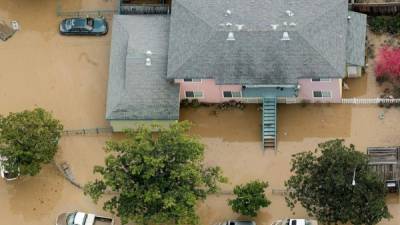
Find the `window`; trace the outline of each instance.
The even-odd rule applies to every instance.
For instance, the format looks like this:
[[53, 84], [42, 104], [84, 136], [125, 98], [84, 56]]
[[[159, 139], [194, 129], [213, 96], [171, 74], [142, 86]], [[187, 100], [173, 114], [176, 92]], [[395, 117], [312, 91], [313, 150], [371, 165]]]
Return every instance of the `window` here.
[[332, 80], [328, 78], [312, 78], [311, 81], [314, 82], [329, 82]]
[[329, 91], [313, 91], [313, 97], [316, 98], [331, 98], [331, 92]]
[[241, 92], [239, 91], [223, 91], [223, 97], [226, 98], [237, 98], [241, 97]]
[[183, 79], [185, 83], [186, 82], [195, 82], [197, 83], [201, 82], [201, 79]]
[[203, 93], [200, 91], [186, 91], [185, 94], [186, 98], [199, 98], [203, 97]]

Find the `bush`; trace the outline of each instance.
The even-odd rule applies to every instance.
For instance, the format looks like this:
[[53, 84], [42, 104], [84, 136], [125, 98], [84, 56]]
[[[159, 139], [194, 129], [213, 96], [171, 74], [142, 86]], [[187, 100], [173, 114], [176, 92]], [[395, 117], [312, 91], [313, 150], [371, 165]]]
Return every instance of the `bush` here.
[[396, 80], [400, 78], [400, 48], [392, 48], [387, 46], [380, 49], [377, 60], [376, 61], [375, 71], [375, 75], [378, 81], [382, 79], [387, 79], [382, 77], [387, 77], [393, 80]]
[[243, 215], [248, 216], [255, 217], [260, 209], [260, 208], [269, 206], [271, 203], [271, 201], [267, 199], [264, 193], [264, 189], [268, 188], [268, 183], [255, 180], [244, 185], [235, 186], [234, 190], [234, 194], [237, 196], [236, 199], [230, 200], [228, 202], [234, 212], [240, 213]]
[[383, 18], [385, 17], [377, 16], [379, 17], [370, 17], [369, 16], [368, 23], [370, 27], [371, 31], [378, 33], [382, 33], [387, 31], [387, 19]]
[[370, 27], [371, 31], [378, 33], [382, 33], [386, 32], [392, 34], [396, 34], [400, 33], [400, 16], [395, 16], [391, 17], [385, 16], [378, 16], [374, 17], [369, 17], [368, 19], [368, 23]]

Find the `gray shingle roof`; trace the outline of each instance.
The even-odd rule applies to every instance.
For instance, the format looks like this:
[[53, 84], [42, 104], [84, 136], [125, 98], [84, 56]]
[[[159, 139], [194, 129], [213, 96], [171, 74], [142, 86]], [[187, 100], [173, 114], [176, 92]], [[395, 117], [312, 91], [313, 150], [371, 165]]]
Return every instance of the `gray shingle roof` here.
[[[113, 19], [108, 89], [106, 114], [106, 118], [110, 120], [177, 120], [179, 116], [179, 87], [166, 79], [169, 24], [169, 17], [162, 15], [134, 15], [127, 16], [115, 15]], [[146, 66], [145, 63], [147, 50], [153, 51], [151, 57], [152, 66]]]
[[361, 66], [365, 66], [365, 53], [366, 35], [367, 19], [367, 15], [359, 13], [350, 11], [349, 14], [350, 18], [348, 22], [347, 43], [346, 47], [347, 63], [354, 65]]
[[[260, 1], [250, 0], [246, 1], [240, 0], [174, 0], [172, 4], [168, 60], [168, 78], [214, 78], [218, 84], [296, 84], [298, 78], [307, 77], [320, 77], [339, 78], [345, 75], [348, 4], [346, 0], [264, 0]], [[234, 31], [235, 41], [227, 41], [228, 31]], [[282, 35], [286, 30], [290, 37], [291, 41], [281, 41]], [[272, 30], [272, 24], [279, 24], [276, 30]], [[290, 17], [286, 12], [288, 10], [292, 11], [294, 15]], [[235, 25], [244, 25], [240, 32]], [[232, 15], [225, 15], [226, 10], [230, 10]], [[225, 24], [229, 22], [233, 25], [229, 27]], [[288, 25], [295, 22], [295, 26]], [[283, 24], [287, 22], [287, 27]]]

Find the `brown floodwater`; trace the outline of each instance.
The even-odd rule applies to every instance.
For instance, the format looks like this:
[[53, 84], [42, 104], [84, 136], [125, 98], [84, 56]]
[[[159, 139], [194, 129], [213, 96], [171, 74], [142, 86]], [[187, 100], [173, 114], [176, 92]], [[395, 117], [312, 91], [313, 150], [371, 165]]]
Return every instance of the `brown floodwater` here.
[[90, 11], [107, 10], [111, 10], [115, 9], [117, 2], [117, 0], [54, 0], [59, 2], [61, 7], [62, 11]]
[[[181, 120], [190, 120], [193, 124], [192, 134], [200, 136], [202, 141], [206, 146], [206, 152], [205, 163], [210, 166], [220, 166], [229, 180], [228, 184], [223, 185], [223, 195], [210, 197], [198, 207], [203, 224], [213, 224], [229, 218], [242, 218], [231, 211], [227, 204], [227, 199], [232, 198], [230, 194], [234, 185], [243, 183], [256, 179], [268, 181], [270, 185], [267, 194], [272, 201], [271, 207], [262, 210], [255, 221], [260, 224], [269, 224], [274, 220], [288, 216], [307, 217], [306, 212], [301, 208], [295, 208], [295, 215], [287, 208], [283, 196], [278, 194], [272, 194], [272, 189], [282, 190], [284, 181], [290, 176], [290, 163], [291, 155], [302, 151], [315, 149], [316, 145], [324, 141], [336, 138], [345, 139], [347, 143], [353, 143], [359, 151], [365, 152], [367, 146], [387, 146], [400, 145], [399, 135], [400, 131], [399, 122], [400, 110], [396, 108], [385, 109], [372, 105], [362, 106], [329, 104], [331, 105], [308, 105], [304, 106], [297, 105], [278, 105], [278, 146], [277, 151], [263, 150], [261, 144], [261, 113], [256, 105], [247, 106], [244, 110], [235, 109], [219, 112], [215, 115], [213, 108], [190, 108], [181, 110]], [[398, 195], [390, 195], [388, 199], [388, 205], [394, 217], [391, 221], [382, 221], [381, 224], [399, 224], [400, 220], [399, 210], [400, 206]], [[379, 118], [380, 114], [384, 114], [384, 119]]]
[[[262, 210], [256, 220], [258, 224], [270, 224], [272, 220], [292, 215], [286, 206], [283, 196], [271, 193], [271, 189], [282, 189], [284, 180], [290, 175], [289, 168], [290, 155], [301, 151], [314, 149], [317, 143], [333, 138], [345, 138], [348, 143], [354, 143], [361, 152], [368, 146], [400, 145], [399, 109], [384, 109], [372, 106], [334, 105], [279, 105], [278, 110], [278, 151], [263, 151], [261, 144], [261, 114], [257, 105], [248, 105], [245, 110], [230, 110], [213, 114], [211, 108], [181, 109], [181, 118], [192, 121], [194, 125], [191, 133], [200, 137], [206, 147], [205, 164], [212, 166], [221, 166], [230, 182], [222, 187], [225, 194], [212, 196], [198, 206], [202, 224], [213, 224], [226, 219], [240, 217], [231, 211], [226, 202], [234, 185], [257, 179], [267, 180], [270, 185], [267, 193], [272, 202], [271, 206]], [[18, 20], [22, 29], [6, 42], [0, 42], [0, 114], [27, 109], [39, 106], [50, 110], [64, 125], [66, 129], [105, 127], [110, 125], [104, 118], [110, 41], [110, 35], [103, 37], [64, 37], [59, 35], [57, 28], [62, 18], [56, 17], [56, 0], [0, 0], [0, 19], [8, 20]], [[41, 225], [54, 223], [55, 218], [59, 213], [72, 210], [80, 210], [109, 215], [101, 209], [101, 205], [96, 205], [77, 188], [66, 181], [53, 165], [47, 165], [37, 177], [25, 177], [15, 182], [6, 182], [0, 179], [0, 225], [17, 224]], [[120, 139], [121, 135], [101, 135], [99, 136], [73, 136], [63, 137], [60, 142], [60, 149], [56, 156], [57, 163], [68, 162], [75, 178], [80, 183], [84, 183], [95, 178], [92, 172], [93, 166], [103, 164], [105, 154], [103, 150], [104, 143], [110, 139]], [[112, 8], [115, 1], [91, 0], [61, 0], [63, 10], [94, 10]], [[377, 86], [369, 76], [362, 79], [352, 80], [349, 96], [375, 96]], [[400, 205], [398, 196], [390, 196], [387, 201], [394, 218], [380, 223], [386, 225], [400, 224]], [[306, 217], [304, 210], [297, 207], [295, 217]], [[384, 120], [379, 119], [380, 114], [384, 114]], [[112, 18], [107, 17], [110, 25]]]

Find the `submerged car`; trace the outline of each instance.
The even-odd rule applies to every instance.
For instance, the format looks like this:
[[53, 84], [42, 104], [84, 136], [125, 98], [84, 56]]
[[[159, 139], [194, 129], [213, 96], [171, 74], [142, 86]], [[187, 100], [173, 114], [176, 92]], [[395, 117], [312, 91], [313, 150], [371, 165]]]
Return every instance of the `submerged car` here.
[[5, 163], [8, 159], [5, 157], [0, 156], [0, 176], [7, 181], [9, 181], [16, 180], [19, 176], [19, 172], [17, 173], [12, 173], [6, 170], [4, 163], [5, 165]]
[[318, 222], [316, 220], [300, 219], [291, 219], [285, 218], [287, 219], [278, 220], [272, 223], [272, 225], [318, 225]]
[[108, 26], [106, 20], [103, 18], [94, 18], [88, 17], [86, 18], [72, 18], [64, 19], [61, 23], [59, 29], [61, 34], [66, 35], [91, 35], [98, 36], [107, 34], [108, 30]]
[[257, 224], [253, 221], [247, 220], [229, 220], [227, 221], [226, 221], [222, 223], [218, 224], [221, 225], [255, 225]]
[[56, 223], [56, 225], [114, 225], [114, 220], [113, 218], [100, 216], [94, 214], [82, 212], [74, 211], [76, 212], [64, 213], [60, 214], [57, 218]]

